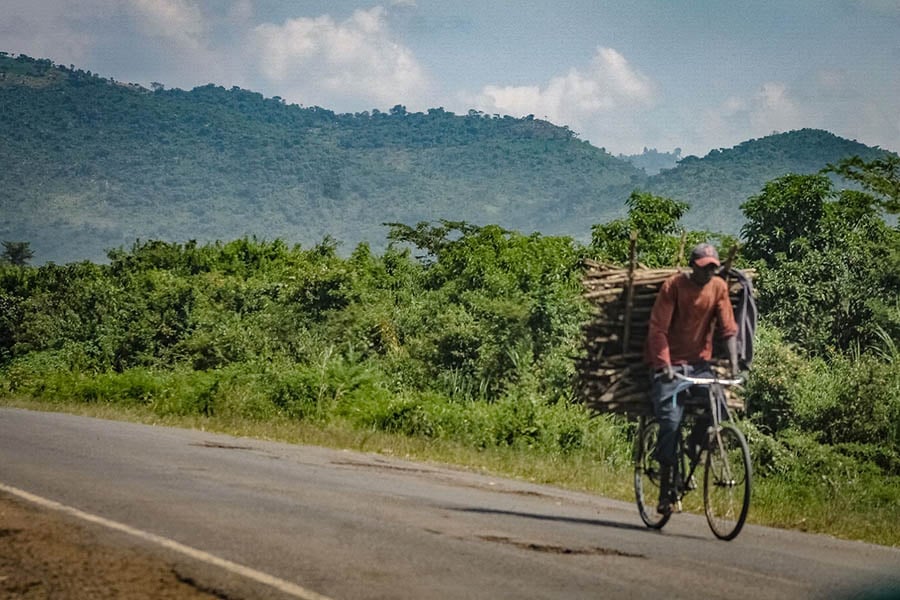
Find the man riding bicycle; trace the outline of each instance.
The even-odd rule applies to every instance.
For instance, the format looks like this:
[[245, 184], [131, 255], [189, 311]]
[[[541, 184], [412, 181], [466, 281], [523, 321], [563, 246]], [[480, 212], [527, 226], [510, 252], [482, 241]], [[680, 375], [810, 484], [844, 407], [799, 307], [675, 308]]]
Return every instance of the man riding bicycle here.
[[[714, 276], [720, 265], [717, 251], [712, 245], [704, 243], [696, 246], [691, 253], [690, 262], [691, 272], [675, 274], [663, 283], [652, 309], [644, 358], [654, 371], [651, 397], [656, 417], [659, 423], [658, 458], [661, 468], [661, 481], [659, 503], [656, 510], [661, 514], [670, 514], [673, 508], [675, 483], [672, 479], [676, 457], [677, 434], [684, 414], [684, 406], [677, 401], [678, 392], [684, 389], [683, 382], [675, 379], [675, 372], [697, 377], [712, 377], [710, 363], [713, 346], [713, 335], [716, 331], [726, 341], [733, 375], [738, 376], [739, 372], [736, 336], [738, 329], [725, 280]], [[688, 451], [695, 450], [706, 434], [704, 423], [699, 423], [691, 433]]]

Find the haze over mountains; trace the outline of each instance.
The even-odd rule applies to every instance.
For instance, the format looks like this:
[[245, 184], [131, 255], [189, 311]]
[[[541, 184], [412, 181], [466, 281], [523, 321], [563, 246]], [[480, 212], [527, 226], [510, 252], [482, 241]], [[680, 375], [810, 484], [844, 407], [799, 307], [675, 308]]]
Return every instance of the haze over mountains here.
[[249, 236], [312, 245], [331, 235], [348, 251], [363, 240], [376, 249], [386, 244], [384, 223], [452, 220], [589, 239], [591, 226], [623, 215], [626, 197], [636, 188], [690, 203], [691, 209], [684, 221], [685, 227], [737, 234], [743, 220], [738, 206], [770, 180], [787, 173], [812, 173], [853, 154], [870, 161], [886, 152], [818, 130], [807, 129], [772, 135], [698, 157], [682, 157], [676, 167], [656, 172], [673, 154], [648, 151], [637, 157], [618, 157], [578, 139], [573, 131], [532, 117], [519, 119], [479, 113], [457, 115], [439, 108], [412, 114], [399, 105], [390, 110], [340, 115], [324, 108], [292, 105], [246, 90], [210, 85], [187, 91], [156, 85], [150, 90], [43, 60], [0, 54], [0, 240], [30, 241], [36, 263], [105, 259], [105, 250], [149, 239], [204, 242]]

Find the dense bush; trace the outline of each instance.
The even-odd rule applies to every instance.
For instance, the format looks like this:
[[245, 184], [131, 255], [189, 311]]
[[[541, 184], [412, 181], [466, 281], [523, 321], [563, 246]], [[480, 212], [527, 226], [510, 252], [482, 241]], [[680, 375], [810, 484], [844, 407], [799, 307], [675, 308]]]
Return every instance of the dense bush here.
[[[798, 435], [818, 444], [829, 447], [846, 462], [851, 459], [874, 464], [885, 472], [900, 476], [900, 354], [887, 359], [867, 354], [852, 356], [835, 355], [829, 358], [804, 359], [796, 350], [785, 344], [777, 332], [765, 328], [760, 335], [756, 366], [748, 387], [748, 414], [759, 430], [759, 440], [768, 435], [773, 440], [796, 439]], [[768, 458], [758, 461], [765, 471], [781, 472], [790, 467], [790, 459], [769, 440], [760, 445], [760, 451], [767, 453]], [[796, 452], [789, 452], [787, 456], [794, 457]]]
[[900, 229], [888, 225], [880, 213], [878, 199], [868, 194], [856, 191], [833, 192], [831, 182], [823, 175], [791, 175], [769, 183], [762, 192], [743, 205], [749, 221], [744, 228], [745, 252], [760, 264], [760, 308], [769, 322], [783, 329], [788, 340], [819, 356], [826, 356], [835, 350], [842, 351], [879, 344], [885, 334], [888, 339], [900, 340]]
[[[570, 239], [520, 235], [493, 227], [478, 228], [461, 224], [446, 231], [446, 238], [433, 260], [416, 261], [407, 247], [416, 243], [399, 229], [393, 239], [397, 246], [376, 257], [364, 245], [342, 259], [329, 239], [309, 249], [250, 239], [201, 246], [150, 241], [112, 252], [108, 266], [83, 263], [2, 270], [4, 315], [0, 325], [5, 361], [11, 374], [40, 356], [53, 357], [54, 369], [78, 373], [133, 373], [137, 370], [205, 372], [276, 362], [292, 374], [270, 396], [276, 410], [304, 419], [323, 398], [345, 396], [354, 386], [341, 384], [341, 377], [357, 370], [379, 374], [380, 386], [393, 392], [428, 391], [463, 400], [497, 400], [516, 387], [553, 399], [567, 394], [565, 385], [572, 371], [569, 356], [586, 308], [580, 303], [576, 248]], [[342, 391], [322, 392], [312, 383], [316, 377]], [[320, 372], [317, 366], [326, 355], [328, 369]]]

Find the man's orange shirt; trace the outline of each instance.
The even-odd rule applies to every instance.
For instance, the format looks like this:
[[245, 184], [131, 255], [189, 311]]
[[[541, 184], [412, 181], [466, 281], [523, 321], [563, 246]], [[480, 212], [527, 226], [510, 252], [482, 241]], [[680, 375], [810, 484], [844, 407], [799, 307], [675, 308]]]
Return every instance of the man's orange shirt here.
[[691, 281], [687, 273], [680, 273], [671, 277], [663, 283], [652, 310], [645, 354], [646, 361], [656, 370], [668, 364], [674, 365], [694, 363], [712, 358], [714, 325], [718, 327], [720, 335], [726, 338], [736, 335], [737, 328], [726, 282], [716, 275], [703, 287]]

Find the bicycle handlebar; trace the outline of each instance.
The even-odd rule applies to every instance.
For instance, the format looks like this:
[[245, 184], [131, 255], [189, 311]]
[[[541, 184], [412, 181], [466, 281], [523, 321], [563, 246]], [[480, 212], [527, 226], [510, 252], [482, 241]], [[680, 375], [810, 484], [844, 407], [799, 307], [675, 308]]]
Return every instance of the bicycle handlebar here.
[[695, 384], [705, 385], [716, 384], [726, 386], [731, 386], [742, 385], [746, 379], [740, 377], [729, 379], [714, 377], [693, 377], [674, 372], [674, 377]]

